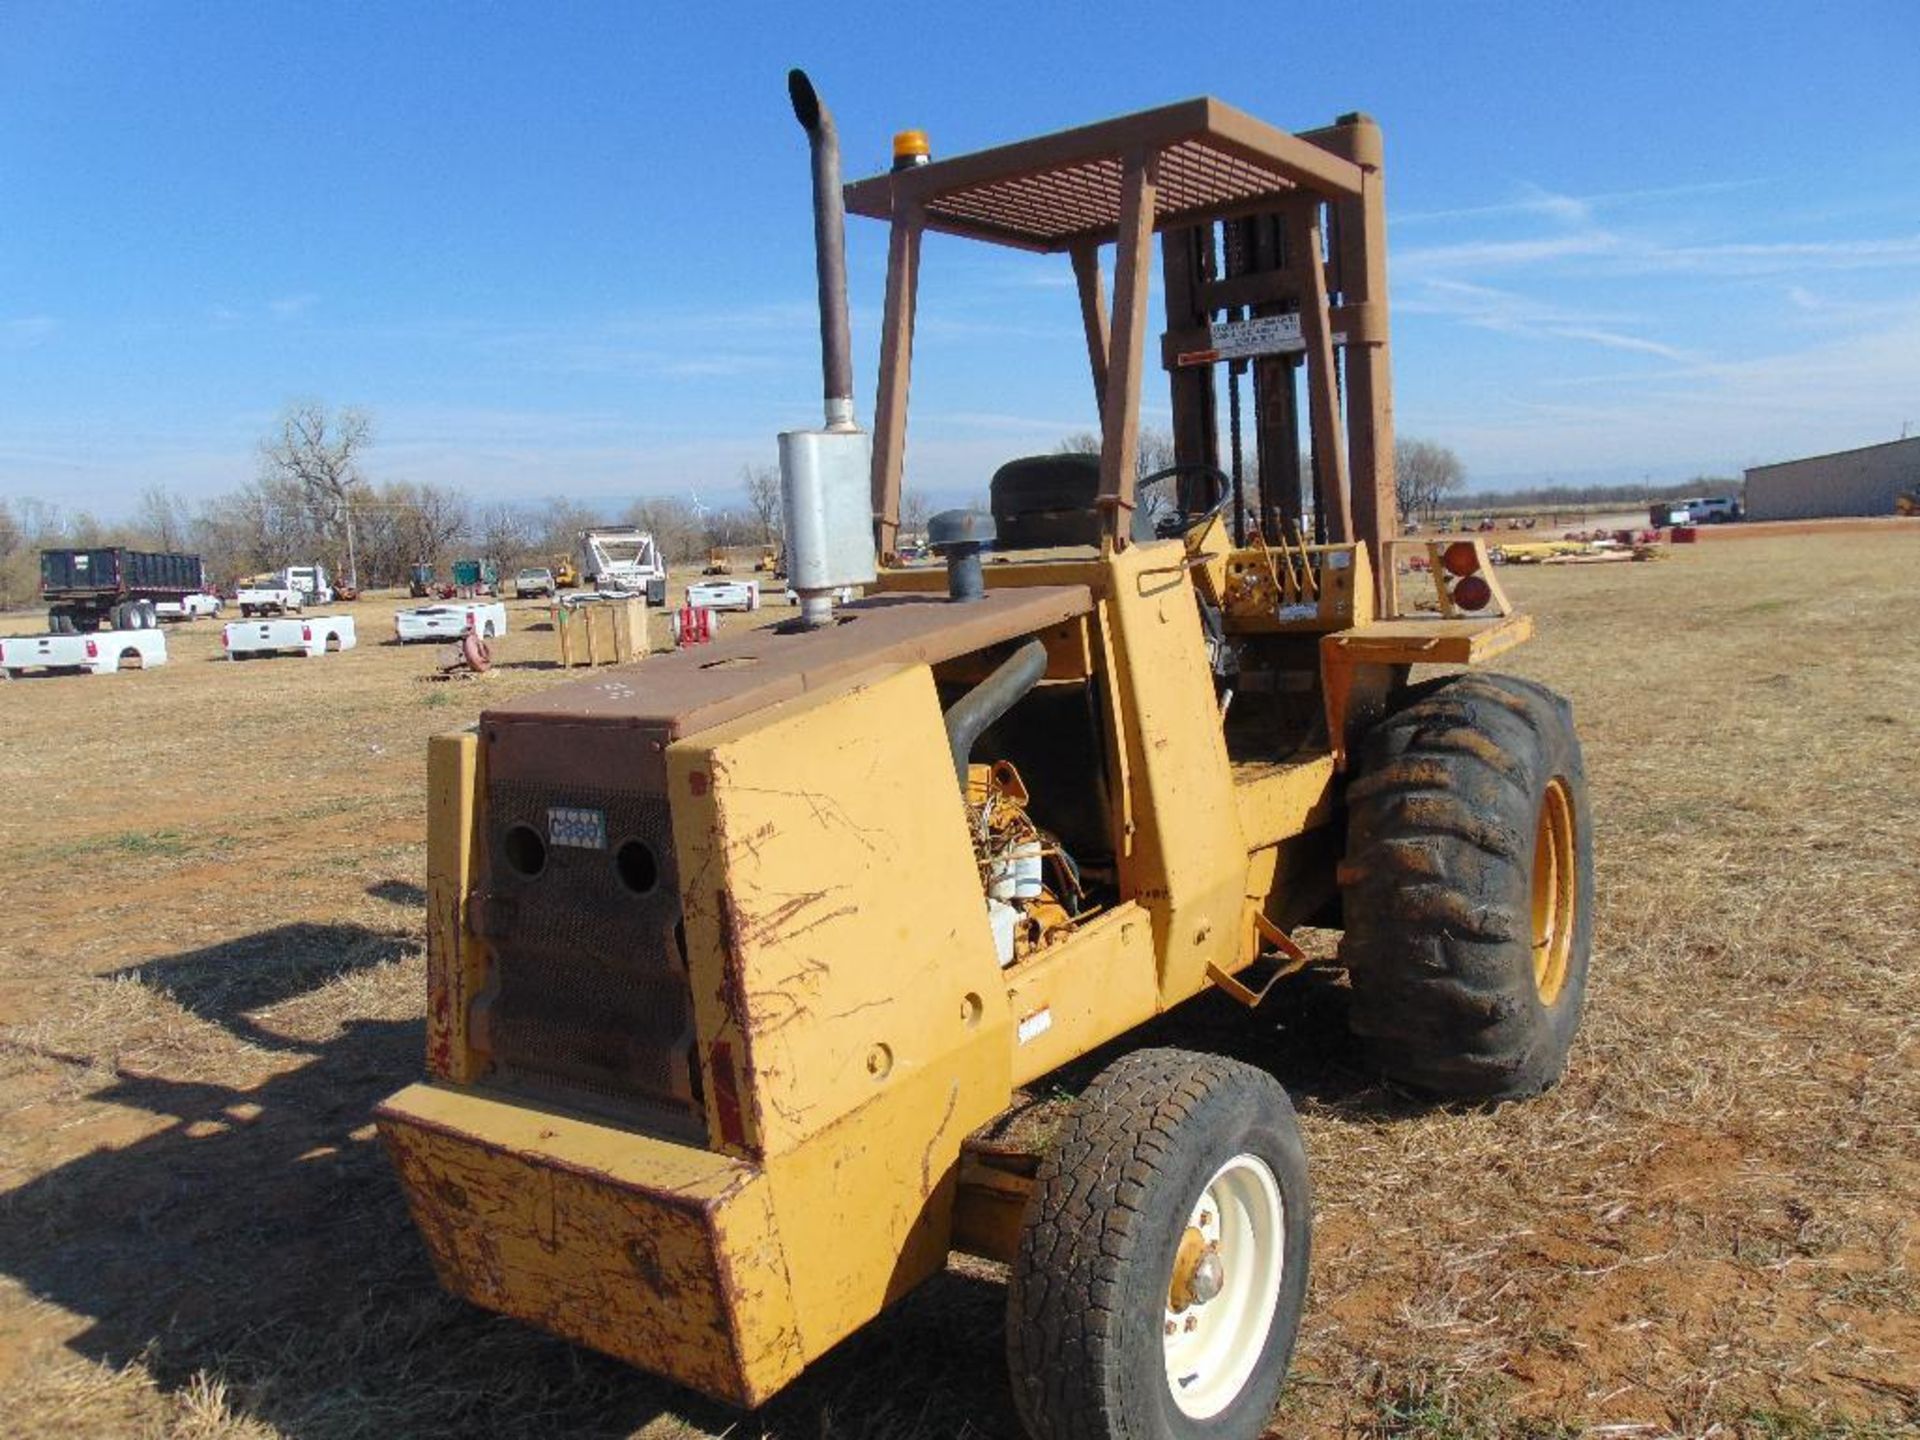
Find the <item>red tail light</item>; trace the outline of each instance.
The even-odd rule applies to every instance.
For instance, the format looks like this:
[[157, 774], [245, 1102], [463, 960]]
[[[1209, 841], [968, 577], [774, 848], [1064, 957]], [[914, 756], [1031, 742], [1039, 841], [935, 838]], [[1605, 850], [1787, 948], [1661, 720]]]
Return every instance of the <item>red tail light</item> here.
[[313, 639], [311, 625], [303, 625], [302, 630], [302, 636], [303, 642], [309, 642]]
[[1492, 618], [1511, 614], [1511, 607], [1491, 567], [1491, 562], [1484, 540], [1476, 539], [1428, 543], [1428, 558], [1441, 614], [1450, 617]]
[[223, 649], [230, 648], [230, 638], [224, 627], [221, 632], [220, 642]]
[[90, 659], [98, 657], [98, 647], [96, 641], [90, 638], [85, 641], [85, 650], [86, 656]]
[[0, 663], [4, 663], [5, 649], [4, 643], [0, 643]]
[[1458, 580], [1452, 591], [1453, 600], [1462, 610], [1473, 611], [1483, 610], [1491, 601], [1492, 595], [1491, 588], [1486, 579], [1478, 574], [1470, 574]]

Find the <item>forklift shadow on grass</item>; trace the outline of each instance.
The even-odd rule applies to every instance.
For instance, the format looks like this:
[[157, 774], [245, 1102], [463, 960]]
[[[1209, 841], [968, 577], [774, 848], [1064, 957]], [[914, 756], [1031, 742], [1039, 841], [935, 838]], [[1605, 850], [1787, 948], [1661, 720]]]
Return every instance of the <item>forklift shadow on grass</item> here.
[[412, 943], [406, 935], [352, 924], [295, 924], [143, 963], [111, 976], [165, 991], [190, 1013], [294, 1064], [246, 1090], [209, 1078], [203, 1052], [176, 1067], [166, 1059], [122, 1066], [86, 1099], [153, 1116], [162, 1128], [128, 1145], [96, 1149], [0, 1195], [0, 1268], [32, 1295], [90, 1322], [67, 1342], [75, 1352], [111, 1370], [141, 1365], [164, 1393], [180, 1392], [201, 1374], [224, 1382], [230, 1407], [292, 1436], [366, 1435], [373, 1414], [380, 1433], [408, 1436], [626, 1434], [682, 1398], [662, 1383], [441, 1296], [370, 1123], [372, 1105], [417, 1069], [421, 1021], [343, 1017], [333, 1038], [314, 1044], [273, 1033], [272, 1008], [309, 997], [336, 978], [395, 959]]
[[[251, 1090], [205, 1078], [205, 1064], [125, 1066], [87, 1099], [154, 1116], [163, 1127], [132, 1144], [83, 1155], [0, 1196], [0, 1268], [34, 1296], [89, 1321], [68, 1345], [109, 1370], [141, 1364], [164, 1393], [180, 1392], [202, 1374], [224, 1381], [232, 1410], [304, 1440], [367, 1434], [370, 1415], [394, 1436], [624, 1436], [668, 1414], [716, 1435], [741, 1422], [739, 1413], [605, 1357], [471, 1307], [441, 1292], [369, 1122], [374, 1104], [418, 1070], [421, 1021], [344, 1017], [336, 1036], [317, 1045], [273, 1033], [270, 1013], [347, 975], [397, 959], [412, 942], [404, 933], [351, 924], [292, 924], [128, 967], [116, 976], [165, 992], [193, 1015], [295, 1063]], [[755, 1417], [769, 1431], [854, 1436], [1020, 1433], [1005, 1385], [980, 1383], [1002, 1364], [1004, 1290], [990, 1267], [950, 1268], [840, 1346]], [[1383, 1093], [1332, 1052], [1321, 1069], [1281, 1075], [1288, 1087], [1328, 1104], [1368, 1107]], [[1159, 1042], [1206, 1046], [1246, 1032], [1244, 1016], [1200, 1006], [1168, 1021]], [[1296, 1006], [1328, 1004], [1303, 977], [1267, 1002], [1282, 1024]]]

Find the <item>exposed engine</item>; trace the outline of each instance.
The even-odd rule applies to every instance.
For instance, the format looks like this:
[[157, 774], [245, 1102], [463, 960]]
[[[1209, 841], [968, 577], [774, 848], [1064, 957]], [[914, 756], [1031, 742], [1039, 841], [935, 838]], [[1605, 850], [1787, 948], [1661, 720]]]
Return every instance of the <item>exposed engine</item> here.
[[1004, 967], [1065, 937], [1084, 912], [1086, 897], [1077, 866], [1056, 837], [1041, 829], [1027, 813], [1028, 792], [1012, 762], [969, 765], [965, 803], [999, 962]]

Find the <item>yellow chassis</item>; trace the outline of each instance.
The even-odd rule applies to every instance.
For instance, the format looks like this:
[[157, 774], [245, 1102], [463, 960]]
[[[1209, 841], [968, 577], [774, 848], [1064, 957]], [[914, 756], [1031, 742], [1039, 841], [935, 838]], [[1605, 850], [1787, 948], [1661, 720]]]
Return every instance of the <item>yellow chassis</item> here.
[[[1252, 767], [1229, 759], [1195, 610], [1194, 575], [1222, 562], [1155, 543], [1081, 560], [990, 567], [995, 585], [1078, 583], [1092, 590], [1092, 610], [1045, 633], [1051, 678], [1090, 681], [1102, 698], [1122, 900], [1065, 939], [1002, 970], [988, 931], [931, 666], [894, 664], [676, 740], [665, 752], [707, 1132], [704, 1143], [681, 1143], [486, 1087], [484, 1041], [468, 1025], [489, 961], [466, 919], [482, 853], [483, 753], [473, 732], [437, 737], [430, 752], [428, 1080], [383, 1105], [379, 1121], [442, 1281], [457, 1293], [736, 1404], [759, 1404], [820, 1354], [939, 1268], [955, 1245], [1004, 1255], [1018, 1220], [1024, 1182], [961, 1153], [967, 1136], [1009, 1106], [1016, 1089], [1217, 983], [1227, 985], [1331, 894], [1336, 775], [1359, 675], [1415, 660], [1474, 662], [1525, 637], [1522, 619], [1374, 622], [1364, 549], [1349, 547], [1340, 629], [1317, 636], [1333, 744], [1322, 753]], [[910, 572], [889, 579], [896, 590], [938, 583]]]

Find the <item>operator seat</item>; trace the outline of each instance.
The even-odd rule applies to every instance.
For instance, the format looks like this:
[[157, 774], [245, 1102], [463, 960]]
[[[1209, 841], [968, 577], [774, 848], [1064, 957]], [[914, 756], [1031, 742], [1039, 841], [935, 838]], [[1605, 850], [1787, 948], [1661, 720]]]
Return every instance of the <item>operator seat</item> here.
[[[1051, 453], [1014, 459], [999, 467], [990, 481], [990, 507], [997, 535], [994, 549], [1003, 551], [1073, 546], [1099, 546], [1102, 522], [1095, 504], [1100, 491], [1100, 456], [1093, 453]], [[1150, 519], [1138, 508], [1133, 513], [1131, 532], [1136, 543], [1155, 539]]]

